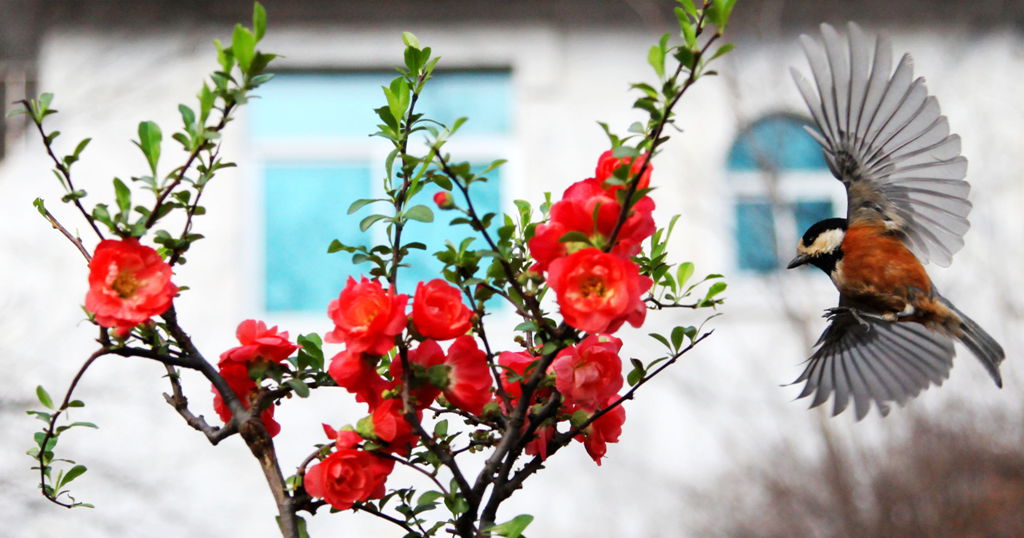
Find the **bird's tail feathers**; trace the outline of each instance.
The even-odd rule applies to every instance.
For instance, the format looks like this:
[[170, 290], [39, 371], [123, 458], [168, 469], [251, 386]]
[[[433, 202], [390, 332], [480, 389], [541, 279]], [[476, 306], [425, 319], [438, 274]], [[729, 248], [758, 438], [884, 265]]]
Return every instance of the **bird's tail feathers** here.
[[947, 300], [942, 297], [942, 302], [960, 317], [961, 322], [959, 327], [961, 334], [957, 335], [960, 341], [979, 359], [998, 387], [1002, 388], [1002, 380], [998, 365], [1005, 359], [1005, 353], [1001, 345], [972, 319], [954, 306]]

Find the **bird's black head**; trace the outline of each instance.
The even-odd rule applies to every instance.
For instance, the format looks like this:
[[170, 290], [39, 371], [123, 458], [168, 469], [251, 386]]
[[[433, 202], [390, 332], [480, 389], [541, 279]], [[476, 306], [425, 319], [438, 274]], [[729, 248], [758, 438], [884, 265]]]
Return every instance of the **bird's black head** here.
[[834, 270], [836, 264], [842, 257], [841, 245], [847, 228], [847, 220], [840, 218], [831, 218], [816, 223], [807, 230], [797, 246], [797, 256], [788, 264], [787, 268], [792, 268], [809, 263], [818, 267], [828, 274]]

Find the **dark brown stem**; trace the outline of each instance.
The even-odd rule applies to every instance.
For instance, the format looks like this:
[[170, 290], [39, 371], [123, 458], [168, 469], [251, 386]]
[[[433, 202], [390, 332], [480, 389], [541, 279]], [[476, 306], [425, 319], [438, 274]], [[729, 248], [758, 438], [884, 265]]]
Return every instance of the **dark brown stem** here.
[[652, 305], [654, 310], [659, 310], [671, 308], [677, 308], [696, 309], [701, 307], [701, 303], [699, 302], [685, 304], [675, 303], [663, 303], [654, 297], [653, 296], [649, 296], [643, 300], [650, 305]]
[[352, 507], [353, 510], [362, 511], [373, 515], [377, 517], [388, 521], [403, 528], [406, 532], [413, 535], [417, 534], [416, 530], [403, 521], [399, 519], [381, 512], [368, 503], [355, 503]]
[[210, 426], [203, 417], [194, 415], [188, 408], [188, 401], [184, 394], [180, 384], [178, 372], [169, 364], [165, 364], [172, 390], [172, 395], [164, 394], [165, 401], [173, 407], [183, 418], [189, 426], [204, 434], [212, 445], [216, 445], [225, 438], [229, 437], [238, 431], [235, 422], [221, 427]]

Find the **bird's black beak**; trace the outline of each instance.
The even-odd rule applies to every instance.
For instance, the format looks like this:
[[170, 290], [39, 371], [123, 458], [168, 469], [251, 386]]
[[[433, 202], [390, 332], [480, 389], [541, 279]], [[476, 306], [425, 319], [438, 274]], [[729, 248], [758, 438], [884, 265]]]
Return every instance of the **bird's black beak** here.
[[792, 269], [807, 263], [810, 261], [810, 256], [803, 254], [799, 254], [789, 262], [786, 269]]

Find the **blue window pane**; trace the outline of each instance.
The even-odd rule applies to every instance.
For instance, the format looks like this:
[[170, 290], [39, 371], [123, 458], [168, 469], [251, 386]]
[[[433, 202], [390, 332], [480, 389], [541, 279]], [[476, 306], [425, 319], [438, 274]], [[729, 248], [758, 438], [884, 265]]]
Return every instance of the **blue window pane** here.
[[357, 269], [351, 262], [351, 256], [341, 253], [327, 254], [327, 247], [335, 237], [346, 244], [365, 244], [369, 239], [359, 231], [357, 218], [346, 214], [348, 203], [355, 199], [371, 197], [370, 171], [367, 166], [341, 163], [272, 163], [265, 168], [264, 197], [265, 276], [265, 308], [269, 311], [325, 311], [330, 300], [336, 297], [349, 275], [357, 274]]
[[763, 272], [769, 271], [778, 267], [774, 223], [771, 204], [767, 201], [761, 200], [745, 200], [736, 203], [735, 208], [738, 260], [741, 269]]
[[[260, 98], [253, 100], [250, 111], [252, 134], [258, 138], [304, 138], [350, 136], [364, 137], [378, 130], [376, 126], [380, 121], [373, 109], [387, 104], [381, 87], [389, 84], [398, 74], [388, 71], [375, 72], [327, 73], [281, 73], [259, 89]], [[510, 75], [508, 71], [476, 71], [472, 72], [437, 72], [421, 95], [416, 110], [449, 126], [460, 116], [471, 118], [460, 130], [460, 136], [509, 133], [511, 121], [510, 105], [512, 101]]]
[[[434, 211], [434, 221], [430, 223], [410, 221], [403, 232], [403, 242], [421, 242], [427, 245], [427, 250], [412, 250], [405, 261], [411, 266], [403, 269], [398, 287], [400, 292], [413, 294], [416, 282], [441, 278], [442, 263], [432, 254], [444, 248], [445, 242], [449, 241], [457, 246], [466, 237], [476, 238], [469, 248], [478, 249], [487, 248], [486, 243], [480, 235], [469, 226], [464, 224], [454, 225], [449, 224], [453, 218], [464, 217], [463, 213], [451, 211], [441, 211], [435, 207], [430, 199], [440, 189], [434, 185], [428, 185], [417, 196], [418, 203], [430, 204]], [[496, 170], [488, 174], [489, 180], [485, 182], [473, 182], [469, 190], [475, 210], [481, 218], [487, 213], [493, 212], [500, 215], [501, 207], [500, 175]], [[466, 206], [461, 194], [456, 187], [451, 193], [460, 207]], [[500, 221], [499, 217], [495, 217], [490, 230], [493, 238]], [[483, 259], [480, 265], [480, 272], [486, 271], [490, 259]], [[478, 174], [484, 167], [474, 167]]]
[[797, 229], [797, 237], [801, 237], [806, 230], [815, 223], [826, 219], [834, 217], [832, 202], [828, 200], [815, 200], [813, 201], [801, 201], [794, 204], [794, 216]]
[[807, 122], [789, 116], [775, 115], [757, 121], [738, 137], [728, 156], [728, 168], [732, 170], [760, 170], [766, 167], [777, 169], [822, 169], [827, 168], [820, 145], [802, 128]]

